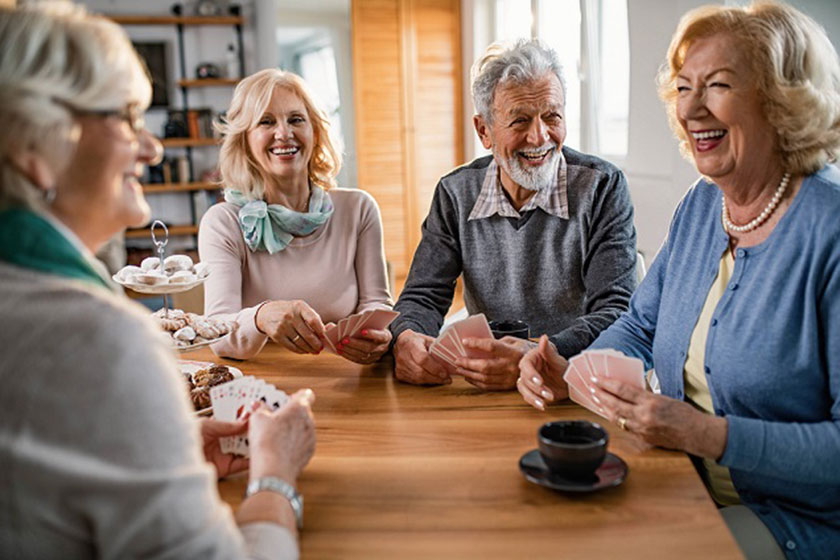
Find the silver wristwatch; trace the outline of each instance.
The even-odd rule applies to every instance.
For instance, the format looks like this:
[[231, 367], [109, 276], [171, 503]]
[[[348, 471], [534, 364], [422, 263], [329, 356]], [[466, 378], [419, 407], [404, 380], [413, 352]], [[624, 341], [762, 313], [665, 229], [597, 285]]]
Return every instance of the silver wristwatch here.
[[251, 481], [246, 488], [245, 499], [261, 491], [267, 490], [278, 493], [287, 498], [293, 510], [296, 520], [297, 528], [302, 530], [303, 524], [303, 497], [296, 491], [294, 487], [285, 481], [279, 478], [271, 476], [267, 476]]

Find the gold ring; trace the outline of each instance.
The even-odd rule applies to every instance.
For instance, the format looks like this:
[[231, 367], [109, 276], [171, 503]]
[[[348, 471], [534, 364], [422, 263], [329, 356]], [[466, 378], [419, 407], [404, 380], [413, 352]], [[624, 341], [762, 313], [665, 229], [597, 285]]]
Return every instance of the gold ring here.
[[617, 423], [620, 429], [626, 431], [627, 429], [627, 419], [623, 417], [618, 417]]

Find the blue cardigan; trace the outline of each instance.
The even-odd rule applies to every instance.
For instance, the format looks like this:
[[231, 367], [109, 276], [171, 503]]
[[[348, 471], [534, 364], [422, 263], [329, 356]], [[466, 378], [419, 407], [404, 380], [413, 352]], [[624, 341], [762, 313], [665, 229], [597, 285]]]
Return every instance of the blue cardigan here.
[[[728, 439], [720, 464], [730, 468], [732, 480], [743, 502], [768, 526], [789, 558], [840, 558], [840, 171], [831, 165], [806, 178], [797, 196], [770, 236], [758, 246], [737, 249], [733, 277], [715, 310], [708, 333], [704, 367], [716, 414], [728, 419]], [[718, 270], [721, 256], [729, 241], [721, 223], [721, 190], [702, 179], [691, 188], [677, 207], [668, 235], [646, 277], [631, 299], [630, 308], [592, 344], [591, 348], [615, 348], [643, 360], [648, 368], [655, 367], [664, 396], [684, 400], [683, 368], [690, 337]]]

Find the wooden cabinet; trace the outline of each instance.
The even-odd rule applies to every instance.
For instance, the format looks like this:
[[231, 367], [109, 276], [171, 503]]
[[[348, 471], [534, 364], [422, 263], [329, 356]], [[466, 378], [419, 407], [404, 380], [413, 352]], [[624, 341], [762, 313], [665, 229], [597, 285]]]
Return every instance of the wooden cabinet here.
[[460, 0], [352, 0], [353, 65], [357, 158], [359, 187], [371, 193], [380, 205], [384, 227], [386, 256], [398, 278], [406, 274], [420, 237], [420, 228], [428, 210], [438, 178], [463, 162], [463, 145], [461, 79]]
[[[108, 17], [122, 26], [174, 26], [176, 30], [176, 52], [179, 65], [177, 86], [180, 90], [181, 103], [176, 109], [183, 110], [187, 116], [191, 108], [189, 97], [190, 91], [198, 88], [221, 87], [232, 87], [238, 83], [239, 77], [191, 79], [186, 63], [184, 41], [184, 35], [188, 28], [198, 26], [232, 26], [239, 53], [239, 74], [242, 75], [244, 67], [242, 31], [244, 20], [239, 13], [239, 6], [232, 7], [232, 15], [208, 16], [190, 16], [182, 15], [183, 7], [177, 3], [173, 7], [173, 15], [113, 15]], [[153, 183], [144, 185], [144, 192], [152, 196], [162, 193], [181, 193], [185, 196], [190, 196], [190, 224], [170, 225], [169, 230], [171, 236], [196, 236], [198, 229], [197, 223], [200, 220], [192, 194], [203, 191], [210, 191], [220, 189], [215, 183], [199, 180], [193, 165], [193, 149], [211, 148], [219, 145], [219, 140], [211, 137], [162, 138], [162, 143], [167, 153], [177, 150], [186, 155], [189, 173], [178, 182]], [[149, 234], [148, 228], [126, 231], [126, 238], [147, 238]]]

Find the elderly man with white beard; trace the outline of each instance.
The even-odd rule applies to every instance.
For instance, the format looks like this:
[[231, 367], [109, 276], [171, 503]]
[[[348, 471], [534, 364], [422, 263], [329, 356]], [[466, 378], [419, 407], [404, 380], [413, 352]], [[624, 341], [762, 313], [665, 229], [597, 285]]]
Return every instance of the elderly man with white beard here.
[[557, 54], [537, 41], [521, 41], [511, 45], [492, 45], [472, 69], [472, 92], [476, 113], [473, 124], [485, 148], [493, 153], [460, 167], [440, 178], [403, 291], [395, 307], [401, 314], [392, 325], [396, 377], [403, 382], [425, 385], [446, 384], [455, 373], [482, 390], [513, 390], [519, 374], [518, 363], [532, 343], [518, 339], [463, 339], [463, 346], [491, 353], [487, 359], [459, 359], [454, 366], [439, 360], [428, 351], [452, 302], [457, 278], [463, 273], [465, 306], [470, 314], [484, 313], [490, 321], [524, 320], [530, 327], [532, 337], [547, 333], [561, 356], [573, 356], [585, 348], [626, 309], [635, 285], [636, 239], [631, 202], [624, 174], [605, 160], [565, 148], [565, 84]]

